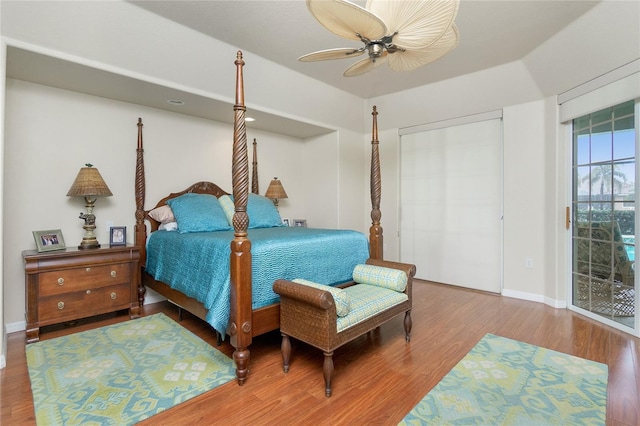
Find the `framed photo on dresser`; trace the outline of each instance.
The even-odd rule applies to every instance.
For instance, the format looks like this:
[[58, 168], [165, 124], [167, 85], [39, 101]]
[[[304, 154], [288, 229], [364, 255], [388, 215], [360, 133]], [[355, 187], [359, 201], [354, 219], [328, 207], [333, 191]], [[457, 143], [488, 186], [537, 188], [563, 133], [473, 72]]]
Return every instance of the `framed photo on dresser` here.
[[117, 246], [126, 246], [126, 226], [119, 226], [117, 227], [110, 227], [110, 247]]
[[293, 219], [293, 226], [296, 227], [301, 227], [306, 228], [307, 226], [307, 220], [305, 219]]
[[65, 249], [66, 248], [62, 233], [60, 229], [53, 230], [33, 231], [34, 240], [35, 240], [38, 252], [42, 252], [49, 251]]

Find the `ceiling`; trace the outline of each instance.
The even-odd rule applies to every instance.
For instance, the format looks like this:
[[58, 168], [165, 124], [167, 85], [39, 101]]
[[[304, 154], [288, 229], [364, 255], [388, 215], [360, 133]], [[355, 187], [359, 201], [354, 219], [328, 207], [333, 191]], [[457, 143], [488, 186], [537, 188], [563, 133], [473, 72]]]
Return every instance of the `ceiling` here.
[[[251, 53], [363, 98], [369, 98], [405, 90], [519, 60], [598, 3], [597, 1], [572, 0], [461, 0], [456, 20], [460, 35], [458, 47], [441, 59], [411, 72], [394, 72], [384, 65], [365, 75], [347, 78], [342, 76], [344, 69], [362, 58], [303, 63], [296, 60], [299, 56], [318, 50], [343, 47], [361, 47], [361, 43], [341, 38], [325, 29], [308, 11], [304, 0], [255, 1], [244, 0], [226, 1], [166, 1], [145, 0], [131, 2], [144, 9]], [[357, 0], [352, 2], [364, 7], [365, 1]]]
[[[209, 0], [205, 1], [173, 0], [165, 1], [145, 0], [130, 2], [153, 13], [222, 41], [239, 49], [253, 54], [365, 99], [405, 90], [522, 59], [535, 48], [597, 4], [597, 1], [571, 0], [513, 0], [507, 1], [461, 0], [456, 22], [460, 33], [460, 43], [453, 52], [437, 61], [411, 72], [395, 73], [385, 65], [363, 76], [347, 78], [342, 76], [343, 70], [360, 58], [304, 63], [297, 61], [298, 56], [314, 51], [339, 47], [359, 47], [358, 43], [338, 37], [322, 27], [308, 11], [304, 0]], [[6, 77], [203, 118], [229, 123], [233, 121], [229, 103], [102, 70], [8, 45]], [[286, 129], [286, 134], [303, 139], [327, 133], [332, 129], [276, 115], [265, 111], [251, 110], [246, 113], [256, 118], [256, 122], [248, 123], [246, 127], [279, 133]], [[167, 103], [167, 99], [179, 99], [185, 102], [181, 107]], [[357, 4], [364, 6], [365, 2], [357, 0]]]

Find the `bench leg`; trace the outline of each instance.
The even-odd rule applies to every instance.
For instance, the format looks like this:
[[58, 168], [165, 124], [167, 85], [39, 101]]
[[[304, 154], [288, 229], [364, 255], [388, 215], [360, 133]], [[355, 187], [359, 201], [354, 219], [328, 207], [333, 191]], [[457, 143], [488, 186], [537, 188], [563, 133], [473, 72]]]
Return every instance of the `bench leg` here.
[[329, 352], [324, 352], [323, 374], [325, 381], [325, 393], [326, 397], [331, 397], [331, 380], [334, 369], [334, 366], [332, 358], [333, 354], [333, 351]]
[[405, 313], [404, 323], [405, 335], [406, 342], [410, 342], [410, 335], [412, 327], [412, 322], [410, 313], [412, 312], [410, 310]]
[[282, 334], [281, 352], [283, 361], [283, 370], [286, 374], [289, 370], [289, 365], [291, 350], [291, 346], [289, 336], [283, 333]]

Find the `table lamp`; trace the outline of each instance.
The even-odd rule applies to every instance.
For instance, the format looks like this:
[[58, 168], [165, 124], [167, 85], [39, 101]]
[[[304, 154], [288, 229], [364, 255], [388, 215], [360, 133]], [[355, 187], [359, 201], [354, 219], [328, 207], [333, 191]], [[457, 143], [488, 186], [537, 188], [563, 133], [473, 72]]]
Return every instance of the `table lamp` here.
[[86, 164], [86, 167], [82, 167], [66, 196], [75, 196], [84, 197], [85, 201], [86, 213], [81, 212], [79, 218], [84, 220], [84, 226], [85, 234], [80, 245], [77, 247], [80, 249], [95, 249], [101, 247], [95, 236], [94, 231], [96, 227], [95, 222], [95, 216], [93, 213], [93, 208], [97, 197], [106, 196], [112, 196], [112, 193], [105, 182], [97, 169], [93, 168], [92, 164]]
[[280, 181], [277, 177], [273, 177], [275, 178], [271, 181], [265, 194], [265, 196], [273, 201], [277, 209], [279, 199], [284, 199], [288, 198], [288, 197]]

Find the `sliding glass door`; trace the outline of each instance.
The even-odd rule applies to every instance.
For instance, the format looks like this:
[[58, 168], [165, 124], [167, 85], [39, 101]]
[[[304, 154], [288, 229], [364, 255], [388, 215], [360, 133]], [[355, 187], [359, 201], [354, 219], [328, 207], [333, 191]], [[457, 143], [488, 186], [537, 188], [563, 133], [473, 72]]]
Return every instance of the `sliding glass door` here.
[[573, 251], [572, 280], [572, 305], [624, 326], [634, 328], [637, 286], [635, 274], [636, 204], [636, 121], [634, 100], [623, 103], [572, 120], [573, 146], [572, 247]]

